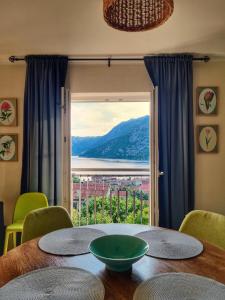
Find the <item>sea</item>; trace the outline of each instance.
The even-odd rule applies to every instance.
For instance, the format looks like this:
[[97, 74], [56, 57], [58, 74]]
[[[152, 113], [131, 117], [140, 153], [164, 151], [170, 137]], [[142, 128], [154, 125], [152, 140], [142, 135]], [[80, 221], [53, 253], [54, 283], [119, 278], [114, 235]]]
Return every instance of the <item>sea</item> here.
[[122, 159], [105, 159], [87, 158], [75, 156], [72, 156], [71, 161], [71, 167], [72, 169], [76, 168], [80, 169], [82, 168], [86, 168], [91, 169], [91, 168], [95, 169], [99, 168], [100, 169], [145, 169], [149, 168], [149, 161], [126, 160]]

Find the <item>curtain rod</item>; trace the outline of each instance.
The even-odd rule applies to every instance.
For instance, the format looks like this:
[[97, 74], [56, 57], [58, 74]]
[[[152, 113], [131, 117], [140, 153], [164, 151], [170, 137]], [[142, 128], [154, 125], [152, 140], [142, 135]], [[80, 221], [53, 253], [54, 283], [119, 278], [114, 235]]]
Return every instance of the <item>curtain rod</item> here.
[[[115, 58], [117, 57], [104, 57], [100, 58], [84, 57], [85, 58], [77, 57], [69, 57], [68, 60], [71, 61], [104, 61], [108, 62], [108, 65], [110, 68], [112, 60], [113, 61], [143, 61], [144, 59], [144, 57], [137, 58], [133, 57]], [[193, 61], [200, 61], [207, 62], [211, 59], [210, 58], [209, 56], [205, 56], [201, 57], [193, 57]], [[10, 62], [13, 63], [17, 61], [24, 61], [25, 59], [24, 57], [10, 56], [9, 59]]]

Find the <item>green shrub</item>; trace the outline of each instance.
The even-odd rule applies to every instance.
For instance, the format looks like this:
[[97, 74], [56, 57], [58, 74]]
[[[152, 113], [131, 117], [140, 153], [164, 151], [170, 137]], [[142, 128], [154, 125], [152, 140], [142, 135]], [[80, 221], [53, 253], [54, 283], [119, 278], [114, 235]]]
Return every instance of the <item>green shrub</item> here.
[[127, 201], [127, 210], [126, 207], [126, 203], [125, 199], [120, 199], [119, 204], [116, 196], [113, 196], [111, 200], [111, 207], [110, 204], [110, 198], [108, 197], [104, 198], [100, 197], [96, 197], [96, 218], [95, 215], [95, 201], [93, 197], [90, 198], [88, 204], [87, 201], [82, 202], [81, 212], [80, 217], [80, 225], [79, 222], [79, 214], [77, 209], [73, 209], [72, 221], [75, 226], [82, 225], [100, 223], [106, 224], [110, 223], [114, 223], [147, 224], [149, 223], [149, 214], [148, 201], [143, 199], [142, 214], [142, 220], [141, 217], [141, 201], [136, 198], [135, 205], [135, 214], [134, 211], [134, 207], [133, 198], [130, 196]]

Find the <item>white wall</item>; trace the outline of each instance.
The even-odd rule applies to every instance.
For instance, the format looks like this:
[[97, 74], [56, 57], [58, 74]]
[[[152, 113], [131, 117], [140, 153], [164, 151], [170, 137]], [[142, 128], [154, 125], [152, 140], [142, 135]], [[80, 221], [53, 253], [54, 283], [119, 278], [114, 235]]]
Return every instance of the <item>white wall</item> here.
[[79, 65], [71, 64], [70, 69], [70, 75], [71, 93], [87, 93], [91, 92], [95, 93], [100, 92], [139, 92], [148, 92], [152, 90], [152, 85], [150, 81], [146, 70], [143, 64], [135, 64], [131, 65], [127, 64], [115, 64], [113, 62], [110, 68], [106, 64], [94, 65], [89, 65], [81, 64]]
[[0, 201], [4, 201], [5, 222], [8, 224], [11, 220], [12, 215], [14, 208], [16, 199], [20, 192], [21, 167], [22, 165], [22, 149], [23, 127], [23, 101], [24, 93], [25, 71], [25, 65], [20, 65], [17, 64], [13, 65], [0, 65], [0, 97], [14, 97], [18, 99], [18, 127], [0, 127], [0, 134], [11, 133], [18, 133], [18, 149], [19, 153], [18, 158], [18, 162], [4, 162], [0, 161]]
[[212, 61], [206, 64], [204, 63], [195, 63], [194, 68], [194, 103], [196, 103], [195, 99], [196, 97], [196, 87], [201, 86], [217, 86], [219, 89], [219, 97], [218, 116], [195, 116], [195, 124], [219, 124], [219, 154], [200, 154], [196, 153], [196, 206], [197, 209], [203, 209], [217, 212], [225, 215], [225, 137], [225, 65], [225, 61], [220, 61], [214, 62]]

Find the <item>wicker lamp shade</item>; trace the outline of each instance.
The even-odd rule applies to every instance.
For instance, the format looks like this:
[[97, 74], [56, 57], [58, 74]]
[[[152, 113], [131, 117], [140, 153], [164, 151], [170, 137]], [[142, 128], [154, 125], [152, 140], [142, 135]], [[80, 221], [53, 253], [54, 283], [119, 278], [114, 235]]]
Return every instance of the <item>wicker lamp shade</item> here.
[[128, 31], [133, 32], [149, 30], [157, 27], [163, 24], [172, 14], [174, 9], [174, 5], [173, 0], [103, 0], [104, 18], [107, 23], [112, 27], [124, 31]]

